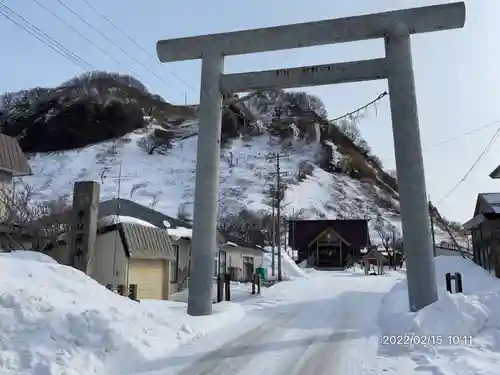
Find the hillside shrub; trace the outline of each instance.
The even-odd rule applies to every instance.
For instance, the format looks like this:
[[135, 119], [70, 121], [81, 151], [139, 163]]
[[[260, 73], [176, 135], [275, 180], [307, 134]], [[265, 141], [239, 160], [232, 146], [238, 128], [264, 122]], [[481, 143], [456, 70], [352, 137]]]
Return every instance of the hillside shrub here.
[[313, 173], [315, 166], [314, 164], [308, 161], [303, 161], [299, 163], [297, 179], [300, 182], [304, 180]]

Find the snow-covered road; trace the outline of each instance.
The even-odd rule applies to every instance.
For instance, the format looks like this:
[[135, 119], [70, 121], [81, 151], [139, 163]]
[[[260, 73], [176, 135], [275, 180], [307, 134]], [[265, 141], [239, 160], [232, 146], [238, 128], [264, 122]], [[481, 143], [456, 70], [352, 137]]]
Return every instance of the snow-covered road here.
[[226, 375], [259, 375], [340, 374], [347, 375], [374, 373], [378, 371], [375, 361], [378, 345], [378, 332], [377, 317], [382, 298], [397, 281], [394, 277], [379, 276], [374, 289], [375, 278], [357, 274], [336, 272], [318, 272], [305, 279], [279, 285], [272, 294], [249, 301], [246, 305], [247, 316], [244, 320], [213, 333], [189, 345], [182, 346], [163, 360], [142, 367], [134, 374], [191, 375], [211, 374]]

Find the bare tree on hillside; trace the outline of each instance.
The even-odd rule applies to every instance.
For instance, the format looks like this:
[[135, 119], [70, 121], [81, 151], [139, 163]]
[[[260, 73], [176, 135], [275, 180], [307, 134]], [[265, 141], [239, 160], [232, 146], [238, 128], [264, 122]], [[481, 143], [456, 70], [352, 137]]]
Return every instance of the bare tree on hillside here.
[[355, 121], [350, 121], [346, 119], [341, 119], [336, 124], [340, 131], [348, 138], [354, 143], [356, 144], [362, 137], [361, 133]]
[[43, 202], [37, 202], [34, 198], [34, 190], [33, 186], [28, 184], [19, 183], [14, 186], [3, 186], [0, 190], [0, 224], [10, 224], [19, 225], [23, 228], [31, 232], [37, 238], [33, 238], [34, 242], [38, 242], [41, 237], [46, 239], [51, 238], [55, 239], [61, 234], [68, 230], [68, 224], [56, 222], [46, 225], [41, 225], [33, 224], [33, 221], [42, 217], [62, 213], [68, 210], [69, 206], [69, 201], [68, 196], [62, 196], [56, 199]]
[[387, 222], [383, 219], [381, 215], [379, 215], [376, 220], [375, 224], [374, 229], [381, 241], [383, 247], [387, 250], [394, 246], [395, 242], [399, 237], [397, 230], [395, 226]]
[[145, 151], [150, 155], [155, 154], [153, 153], [165, 154], [168, 150], [172, 148], [171, 140], [172, 139], [160, 132], [154, 132], [153, 134], [149, 134], [144, 137], [140, 138], [137, 142], [138, 147]]
[[258, 241], [261, 236], [261, 230], [263, 226], [262, 217], [249, 211], [244, 210], [236, 214], [224, 215], [219, 218], [218, 227], [222, 232], [235, 237], [241, 240], [251, 242]]
[[341, 132], [355, 144], [363, 153], [367, 155], [371, 153], [371, 149], [368, 144], [366, 140], [362, 136], [362, 134], [358, 127], [358, 121], [364, 117], [362, 115], [358, 115], [358, 117], [352, 116], [338, 120], [335, 124]]

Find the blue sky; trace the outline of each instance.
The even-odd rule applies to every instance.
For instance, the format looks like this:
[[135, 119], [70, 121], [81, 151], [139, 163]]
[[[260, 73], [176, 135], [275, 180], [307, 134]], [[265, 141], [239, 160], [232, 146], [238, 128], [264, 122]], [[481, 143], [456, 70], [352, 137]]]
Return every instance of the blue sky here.
[[[468, 136], [460, 135], [500, 118], [500, 109], [498, 105], [500, 50], [494, 40], [500, 33], [497, 17], [500, 11], [500, 1], [467, 1], [467, 21], [464, 29], [420, 35], [412, 37], [413, 56], [428, 193], [436, 203], [462, 178], [491, 138], [496, 129], [495, 125]], [[352, 1], [310, 0], [237, 1], [219, 0], [204, 1], [198, 0], [171, 1], [159, 0], [136, 1], [126, 0], [86, 0], [116, 24], [152, 55], [156, 56], [156, 40], [317, 20], [442, 3], [437, 0], [360, 0]], [[97, 14], [82, 0], [60, 0], [143, 64], [139, 64], [121, 51], [66, 9], [56, 0], [38, 0], [118, 61], [113, 60], [41, 7], [33, 0], [0, 0], [39, 28], [98, 69], [136, 75], [152, 91], [175, 103], [183, 103], [185, 93], [190, 104], [198, 101], [200, 62], [192, 61], [163, 65], [153, 60]], [[42, 43], [4, 18], [0, 16], [0, 33], [2, 37], [2, 50], [0, 91], [12, 91], [35, 86], [54, 86], [82, 72], [81, 68], [57, 54]], [[270, 69], [380, 57], [384, 55], [383, 40], [370, 41], [226, 58], [226, 73]], [[498, 145], [494, 145], [464, 183], [437, 208], [450, 219], [465, 221], [472, 216], [477, 193], [500, 191], [500, 181], [490, 180], [486, 175], [499, 164]], [[337, 117], [368, 102], [387, 89], [386, 81], [316, 87], [303, 90], [321, 96], [331, 117]], [[393, 148], [389, 102], [386, 97], [360, 124], [360, 129], [374, 151], [389, 169], [394, 167]], [[460, 138], [439, 147], [430, 147], [456, 137]], [[158, 79], [150, 70], [161, 76], [168, 85]]]

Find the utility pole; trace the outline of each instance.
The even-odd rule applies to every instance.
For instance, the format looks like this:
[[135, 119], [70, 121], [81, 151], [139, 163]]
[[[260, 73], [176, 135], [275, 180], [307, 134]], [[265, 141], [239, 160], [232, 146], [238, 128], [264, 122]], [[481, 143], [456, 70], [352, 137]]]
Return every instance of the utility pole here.
[[[281, 176], [289, 173], [281, 171], [280, 160], [283, 157], [288, 157], [288, 154], [274, 153], [265, 158], [269, 160], [274, 160], [276, 164], [276, 172], [271, 174], [276, 175], [276, 187], [273, 193], [273, 211], [276, 204], [276, 230], [274, 231], [276, 236], [276, 241], [278, 253], [278, 281], [282, 281], [282, 274], [281, 233], [281, 195], [282, 191], [281, 186]], [[273, 264], [274, 262], [274, 253], [273, 255]], [[275, 220], [273, 218], [273, 225]], [[273, 243], [273, 250], [274, 248], [274, 241]]]
[[436, 246], [435, 235], [434, 224], [433, 207], [431, 201], [429, 200], [428, 204], [429, 210], [429, 214], [431, 227], [431, 231], [433, 248], [433, 256], [436, 257]]
[[276, 230], [275, 221], [275, 199], [274, 194], [271, 190], [271, 194], [273, 194], [272, 199], [272, 213], [271, 220], [272, 218], [271, 225], [271, 237], [272, 257], [271, 273], [273, 277], [275, 274], [275, 241], [276, 239], [275, 234]]

